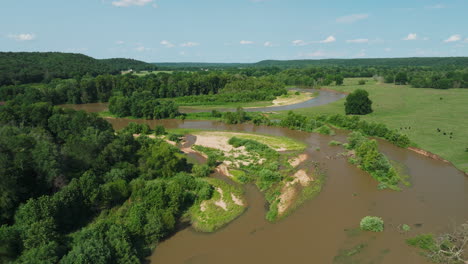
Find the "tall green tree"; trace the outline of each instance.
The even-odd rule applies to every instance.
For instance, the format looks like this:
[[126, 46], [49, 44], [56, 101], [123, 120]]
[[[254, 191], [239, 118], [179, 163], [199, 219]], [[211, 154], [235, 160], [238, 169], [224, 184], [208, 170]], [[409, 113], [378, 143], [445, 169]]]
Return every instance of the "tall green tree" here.
[[373, 112], [372, 107], [372, 102], [369, 98], [369, 95], [367, 91], [362, 89], [358, 89], [353, 92], [347, 96], [345, 104], [345, 113], [348, 115], [352, 114], [355, 115], [365, 115]]

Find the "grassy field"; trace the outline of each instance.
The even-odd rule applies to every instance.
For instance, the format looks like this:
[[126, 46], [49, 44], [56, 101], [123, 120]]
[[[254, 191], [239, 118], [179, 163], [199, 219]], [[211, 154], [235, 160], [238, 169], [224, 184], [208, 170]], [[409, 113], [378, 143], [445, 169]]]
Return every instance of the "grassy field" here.
[[[351, 92], [359, 88], [367, 90], [373, 103], [374, 113], [361, 117], [366, 120], [383, 123], [408, 135], [410, 139], [423, 149], [439, 155], [445, 159], [450, 161], [459, 169], [468, 172], [468, 140], [466, 136], [468, 132], [468, 89], [451, 89], [445, 90], [414, 88], [398, 85], [378, 83], [372, 79], [368, 79], [366, 85], [358, 85], [358, 79], [346, 79], [343, 86], [330, 86], [326, 88], [344, 92]], [[316, 107], [295, 110], [295, 112], [303, 114], [338, 113], [344, 114], [344, 106], [345, 98], [330, 104]], [[286, 116], [287, 110], [271, 116], [273, 118], [280, 118]]]
[[149, 74], [153, 74], [166, 73], [171, 74], [174, 72], [172, 71], [141, 71], [139, 72], [133, 72], [134, 75], [140, 76], [144, 76]]
[[[245, 211], [246, 207], [245, 205], [236, 204], [232, 198], [232, 194], [243, 202], [243, 192], [241, 188], [227, 183], [221, 180], [213, 178], [204, 179], [216, 188], [211, 199], [201, 203], [197, 203], [190, 208], [189, 213], [192, 225], [197, 231], [208, 232], [213, 232], [226, 225], [238, 217]], [[226, 210], [216, 204], [218, 201], [224, 201]]]

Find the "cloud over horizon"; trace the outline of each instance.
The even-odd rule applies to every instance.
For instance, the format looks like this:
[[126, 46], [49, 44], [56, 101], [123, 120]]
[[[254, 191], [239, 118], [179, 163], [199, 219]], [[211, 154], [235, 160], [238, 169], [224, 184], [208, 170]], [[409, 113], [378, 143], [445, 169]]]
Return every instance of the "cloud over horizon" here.
[[242, 45], [247, 45], [254, 44], [254, 42], [249, 40], [241, 40], [239, 43]]
[[358, 39], [346, 40], [347, 43], [368, 43], [369, 41], [369, 39], [368, 39], [360, 38], [362, 39]]
[[413, 40], [417, 40], [417, 38], [418, 38], [416, 33], [410, 33], [407, 35], [408, 36], [402, 39], [408, 41]]
[[13, 39], [17, 41], [30, 41], [35, 39], [36, 38], [35, 34], [25, 33], [21, 33], [23, 34], [9, 34], [7, 37], [11, 39]]
[[[153, 0], [119, 0], [117, 1], [113, 1], [112, 4], [113, 6], [120, 7], [139, 6], [144, 6], [153, 2]], [[152, 5], [157, 8], [157, 4], [156, 6]]]
[[330, 36], [323, 40], [319, 41], [321, 43], [331, 43], [336, 41], [336, 38], [335, 37], [331, 35], [332, 36]]
[[453, 42], [456, 42], [461, 40], [461, 35], [457, 34], [451, 36], [447, 39], [443, 41], [447, 43]]

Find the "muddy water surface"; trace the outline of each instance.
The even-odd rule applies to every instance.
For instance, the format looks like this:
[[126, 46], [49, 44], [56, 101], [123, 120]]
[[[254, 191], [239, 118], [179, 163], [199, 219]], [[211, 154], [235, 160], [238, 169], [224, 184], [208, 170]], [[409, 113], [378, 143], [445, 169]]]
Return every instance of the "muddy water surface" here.
[[[290, 137], [308, 144], [306, 151], [312, 160], [318, 162], [327, 175], [327, 180], [321, 193], [314, 199], [309, 201], [285, 219], [277, 223], [269, 223], [265, 220], [266, 204], [262, 194], [252, 185], [244, 186], [249, 207], [245, 213], [226, 227], [213, 234], [198, 233], [190, 228], [183, 229], [159, 244], [149, 259], [150, 263], [282, 263], [412, 263], [429, 263], [418, 254], [418, 250], [405, 244], [405, 239], [420, 233], [449, 231], [453, 226], [468, 221], [468, 177], [449, 164], [428, 158], [408, 150], [399, 148], [385, 141], [379, 140], [379, 149], [392, 160], [400, 164], [406, 173], [410, 175], [411, 187], [404, 187], [402, 191], [377, 190], [377, 183], [368, 174], [349, 164], [345, 158], [337, 156], [344, 148], [327, 146], [330, 139], [345, 141], [345, 132], [340, 132], [334, 137], [274, 127], [258, 127], [246, 124], [238, 125], [228, 125], [213, 121], [197, 121], [165, 120], [159, 121], [116, 119], [108, 119], [115, 129], [122, 129], [130, 122], [147, 123], [152, 127], [163, 124], [166, 128], [189, 128], [251, 132]], [[381, 216], [385, 222], [385, 231], [381, 233], [360, 232], [358, 228], [361, 218], [367, 215]], [[343, 259], [343, 250], [348, 250], [363, 244], [362, 252]], [[100, 111], [108, 105], [102, 104], [93, 104], [89, 107], [85, 105], [79, 108], [92, 112]], [[412, 230], [406, 234], [400, 234], [398, 226], [403, 224], [411, 225]], [[195, 139], [189, 137], [188, 144]]]
[[[299, 103], [288, 105], [266, 107], [244, 108], [245, 111], [250, 112], [266, 112], [288, 110], [317, 106], [324, 105], [336, 101], [345, 97], [346, 95], [338, 92], [325, 90], [307, 89], [301, 89], [295, 88], [295, 90], [306, 92], [318, 92], [317, 96], [306, 101]], [[66, 104], [61, 106], [65, 107], [70, 108], [77, 110], [84, 110], [90, 112], [95, 112], [108, 111], [108, 103], [91, 103], [89, 104]], [[185, 113], [208, 112], [212, 109], [205, 109], [186, 107], [179, 107], [180, 112]], [[222, 111], [235, 111], [237, 108], [216, 108], [217, 110]]]
[[[246, 124], [240, 125], [229, 125], [212, 121], [191, 121], [171, 120], [155, 121], [116, 119], [108, 119], [117, 130], [125, 126], [130, 122], [148, 123], [152, 127], [160, 123], [168, 128], [191, 128], [253, 132], [281, 136], [287, 136], [307, 143], [308, 147], [306, 151], [312, 160], [320, 163], [320, 167], [326, 171], [327, 178], [325, 186], [319, 196], [307, 202], [287, 218], [275, 224], [269, 223], [265, 220], [265, 200], [255, 187], [250, 185], [246, 186], [246, 196], [249, 206], [248, 210], [239, 218], [218, 232], [211, 234], [198, 233], [190, 228], [182, 230], [158, 245], [150, 259], [151, 263], [334, 263], [429, 263], [419, 255], [417, 250], [406, 245], [404, 239], [422, 232], [439, 232], [448, 231], [453, 224], [460, 224], [468, 219], [468, 178], [449, 164], [431, 159], [379, 140], [380, 149], [391, 159], [401, 164], [411, 177], [412, 186], [403, 188], [400, 192], [377, 189], [377, 183], [366, 173], [348, 163], [346, 159], [336, 155], [344, 150], [340, 147], [327, 146], [330, 139], [345, 141], [345, 132], [340, 132], [334, 137], [297, 131], [275, 127], [258, 127]], [[385, 220], [385, 231], [381, 233], [359, 232], [357, 228], [362, 217], [368, 215], [377, 215]], [[361, 252], [349, 258], [342, 259], [338, 256], [344, 250], [350, 249], [361, 244], [365, 246]], [[398, 229], [400, 224], [409, 224], [413, 230], [407, 234], [401, 234]]]

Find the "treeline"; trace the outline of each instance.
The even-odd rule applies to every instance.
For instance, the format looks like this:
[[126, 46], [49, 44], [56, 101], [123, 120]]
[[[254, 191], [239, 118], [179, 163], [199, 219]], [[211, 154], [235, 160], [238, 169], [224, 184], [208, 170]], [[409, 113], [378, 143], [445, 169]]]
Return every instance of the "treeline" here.
[[346, 67], [376, 67], [380, 66], [389, 67], [407, 67], [409, 66], [424, 67], [455, 66], [460, 67], [468, 67], [468, 57], [414, 57], [410, 58], [374, 58], [352, 59], [331, 59], [309, 60], [266, 60], [254, 63], [154, 63], [157, 65], [166, 69], [177, 70], [223, 69], [244, 68], [267, 68], [271, 67], [284, 69], [289, 68], [327, 67], [331, 66]]
[[307, 116], [295, 113], [290, 111], [286, 117], [280, 121], [279, 125], [285, 127], [292, 129], [306, 131], [310, 132], [327, 124], [340, 128], [360, 132], [367, 136], [383, 138], [400, 147], [405, 148], [410, 146], [411, 142], [407, 136], [398, 132], [398, 131], [390, 129], [385, 125], [380, 123], [375, 123], [361, 120], [359, 116], [347, 116], [338, 114], [326, 115]]
[[369, 66], [385, 66], [396, 67], [419, 66], [423, 67], [446, 66], [468, 67], [468, 57], [413, 57], [409, 58], [373, 58], [351, 59], [331, 59], [309, 60], [287, 60], [283, 61], [273, 60], [266, 60], [253, 64], [258, 67], [272, 67], [270, 66], [286, 68], [301, 68], [313, 66], [356, 66], [360, 67]]
[[109, 105], [109, 109], [110, 113], [115, 115], [118, 117], [125, 117], [130, 116], [138, 118], [151, 119], [156, 119], [175, 118], [180, 115], [177, 104], [170, 100], [166, 100], [148, 99], [152, 96], [146, 97], [144, 93], [134, 93], [131, 97], [117, 96], [111, 97]]
[[158, 68], [155, 65], [131, 59], [118, 59], [98, 60], [82, 54], [65, 53], [55, 52], [0, 52], [0, 86], [5, 85], [12, 85], [43, 82], [47, 83], [56, 78], [66, 79], [69, 78], [78, 78], [87, 75], [96, 76], [100, 74], [119, 74], [121, 70], [133, 69], [136, 70], [154, 70]]
[[468, 88], [468, 69], [461, 69], [459, 70], [442, 70], [438, 71], [432, 70], [407, 71], [391, 72], [387, 73], [384, 77], [384, 82], [389, 83], [394, 83], [398, 85], [410, 84], [413, 88], [433, 88], [438, 89], [461, 88]]
[[178, 153], [178, 149], [160, 140], [152, 140], [144, 136], [134, 139], [131, 129], [116, 134], [109, 123], [93, 114], [54, 107], [47, 103], [38, 103], [27, 106], [10, 102], [0, 108], [0, 218], [0, 263], [140, 263], [150, 252], [152, 246], [173, 231], [182, 214], [194, 203], [211, 197], [213, 189], [208, 183], [192, 176], [190, 164]]
[[25, 103], [31, 103], [41, 101], [56, 104], [72, 103], [75, 104], [101, 102], [108, 102], [112, 95], [117, 95], [129, 97], [136, 93], [144, 93], [152, 99], [203, 94], [217, 94], [219, 89], [223, 88], [232, 76], [221, 73], [206, 74], [200, 73], [180, 73], [168, 74], [162, 73], [157, 75], [153, 74], [142, 77], [129, 74], [125, 75], [100, 75], [96, 77], [88, 75], [81, 78], [63, 79], [56, 79], [47, 84], [40, 84], [12, 86], [14, 85], [0, 87], [0, 101], [15, 100], [23, 101]]
[[262, 77], [257, 78], [251, 77], [246, 77], [246, 78], [234, 80], [227, 82], [225, 86], [219, 90], [217, 94], [207, 94], [196, 96], [187, 96], [175, 98], [175, 101], [180, 104], [187, 105], [213, 105], [227, 103], [263, 101], [271, 101], [277, 98], [276, 97], [287, 93], [283, 83], [274, 80], [274, 78]]
[[396, 130], [391, 129], [381, 123], [370, 122], [363, 120], [358, 116], [350, 116], [338, 114], [318, 115], [308, 116], [289, 111], [286, 117], [278, 121], [270, 119], [263, 114], [257, 113], [245, 112], [242, 108], [238, 108], [235, 112], [230, 112], [220, 113], [216, 111], [211, 111], [211, 116], [221, 118], [221, 120], [229, 124], [238, 124], [247, 122], [251, 122], [256, 125], [279, 126], [295, 130], [310, 132], [316, 132], [324, 134], [333, 134], [330, 126], [359, 132], [366, 136], [383, 138], [399, 147], [405, 148], [409, 147], [412, 143], [406, 135], [400, 133]]

